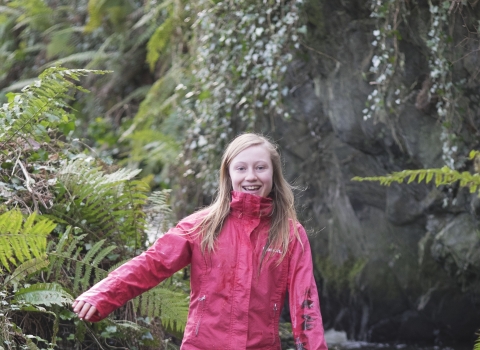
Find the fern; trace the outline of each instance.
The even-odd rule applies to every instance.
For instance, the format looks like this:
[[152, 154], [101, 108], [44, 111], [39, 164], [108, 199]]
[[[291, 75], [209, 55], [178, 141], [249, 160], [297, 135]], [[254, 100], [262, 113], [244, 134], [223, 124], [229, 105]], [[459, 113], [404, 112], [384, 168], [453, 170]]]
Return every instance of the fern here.
[[12, 284], [15, 292], [18, 288], [18, 284], [26, 279], [27, 276], [36, 272], [44, 268], [48, 267], [49, 261], [46, 254], [36, 258], [30, 259], [16, 268], [12, 273], [5, 278], [4, 285]]
[[[102, 249], [101, 248], [105, 240], [101, 240], [94, 245], [88, 252], [82, 260], [81, 262], [77, 262], [77, 266], [75, 275], [74, 286], [74, 290], [78, 290], [78, 286], [87, 290], [90, 285], [90, 280], [92, 272], [94, 268], [98, 270], [98, 264], [109, 254], [115, 249], [115, 246], [112, 246]], [[97, 273], [97, 278], [99, 274], [100, 275], [104, 276], [105, 274], [103, 269], [101, 273]], [[81, 276], [82, 267], [84, 267], [83, 277], [79, 277]]]
[[21, 93], [15, 94], [9, 94], [9, 103], [3, 105], [0, 109], [0, 149], [4, 149], [10, 141], [18, 137], [28, 138], [38, 142], [48, 141], [48, 128], [56, 129], [59, 125], [71, 120], [71, 116], [66, 111], [69, 107], [66, 102], [72, 98], [68, 95], [70, 89], [78, 90], [86, 92], [86, 90], [74, 83], [84, 76], [91, 73], [98, 74], [105, 74], [105, 71], [96, 71], [79, 69], [75, 70], [58, 67], [54, 67], [45, 70], [34, 83], [23, 88]]
[[72, 296], [63, 289], [59, 284], [53, 283], [38, 283], [29, 287], [21, 289], [15, 293], [15, 302], [20, 302], [21, 301], [28, 304], [37, 305], [43, 305], [47, 306], [58, 305], [63, 306], [70, 303], [74, 301], [73, 300]]
[[80, 159], [66, 165], [58, 174], [58, 194], [56, 203], [52, 210], [55, 215], [89, 232], [98, 239], [106, 238], [114, 236], [124, 239], [127, 244], [139, 244], [140, 238], [143, 234], [145, 229], [145, 221], [142, 209], [147, 199], [148, 186], [143, 182], [130, 180], [141, 171], [122, 169], [110, 174], [106, 174], [99, 168], [93, 168], [85, 161]]
[[476, 340], [474, 344], [474, 346], [473, 350], [480, 350], [480, 333], [477, 332], [477, 334], [478, 338]]
[[29, 287], [21, 289], [15, 293], [14, 302], [22, 305], [20, 310], [28, 312], [38, 312], [47, 313], [53, 315], [54, 319], [52, 339], [51, 349], [54, 348], [59, 327], [59, 317], [54, 312], [46, 310], [39, 305], [43, 305], [50, 307], [53, 305], [57, 305], [62, 307], [69, 305], [73, 302], [72, 296], [68, 293], [57, 283], [37, 283]]
[[88, 7], [89, 21], [85, 27], [85, 32], [90, 32], [97, 28], [101, 25], [102, 17], [102, 9], [104, 5], [108, 0], [89, 0], [88, 3]]
[[147, 44], [147, 62], [149, 65], [151, 71], [153, 71], [156, 63], [160, 57], [161, 54], [167, 46], [168, 42], [174, 28], [174, 21], [171, 15], [164, 22], [163, 24], [159, 26], [149, 40]]
[[158, 317], [162, 320], [162, 324], [166, 327], [179, 332], [183, 332], [185, 328], [188, 314], [188, 299], [184, 293], [170, 290], [160, 285], [144, 293], [140, 296], [134, 299], [135, 308], [139, 310], [142, 315], [150, 317]]
[[[435, 186], [448, 185], [458, 182], [460, 187], [465, 187], [469, 189], [470, 193], [476, 193], [480, 185], [480, 173], [475, 173], [473, 174], [467, 171], [461, 172], [449, 168], [445, 166], [439, 169], [404, 170], [400, 172], [395, 172], [385, 176], [367, 177], [355, 177], [351, 179], [354, 181], [377, 181], [382, 185], [389, 186], [393, 183], [402, 183], [406, 181], [408, 184], [417, 181], [418, 183], [423, 182], [427, 183], [434, 182]], [[470, 152], [470, 159], [476, 159], [480, 154], [477, 150]]]
[[0, 215], [0, 263], [10, 272], [10, 265], [17, 265], [33, 257], [41, 257], [46, 252], [46, 241], [47, 237], [56, 225], [53, 221], [43, 218], [36, 220], [37, 216], [34, 212], [24, 221], [21, 212], [17, 210], [12, 210]]
[[172, 221], [172, 210], [168, 203], [167, 205], [171, 190], [163, 190], [161, 191], [156, 191], [152, 192], [148, 199], [149, 199], [150, 204], [145, 210], [146, 213], [149, 220], [149, 227], [151, 231], [160, 232], [165, 232], [168, 228]]
[[77, 236], [70, 239], [70, 230], [67, 230], [60, 239], [54, 251], [50, 251], [48, 254], [50, 261], [50, 267], [46, 278], [54, 275], [57, 281], [61, 272], [65, 273], [72, 279], [73, 291], [78, 292], [82, 290], [86, 290], [92, 285], [92, 281], [96, 282], [107, 276], [107, 271], [98, 266], [116, 247], [114, 246], [102, 247], [106, 240], [98, 241], [88, 252], [82, 259], [81, 253], [83, 250], [84, 244], [83, 240], [86, 235]]
[[9, 3], [10, 8], [21, 8], [24, 12], [17, 18], [18, 26], [22, 26], [28, 24], [34, 29], [39, 30], [44, 30], [51, 26], [51, 19], [53, 14], [53, 10], [42, 0], [31, 0], [27, 1], [15, 0]]
[[72, 54], [75, 50], [75, 43], [72, 39], [76, 28], [70, 27], [68, 28], [62, 29], [54, 32], [50, 34], [51, 39], [49, 43], [46, 48], [47, 59], [50, 59], [55, 56], [62, 54]]

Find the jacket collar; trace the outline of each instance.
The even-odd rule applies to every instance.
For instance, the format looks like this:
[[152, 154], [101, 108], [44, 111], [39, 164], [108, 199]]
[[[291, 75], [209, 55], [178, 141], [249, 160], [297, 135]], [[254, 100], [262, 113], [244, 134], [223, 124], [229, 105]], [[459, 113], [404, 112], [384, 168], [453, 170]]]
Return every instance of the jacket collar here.
[[272, 212], [273, 208], [273, 200], [269, 197], [263, 197], [250, 194], [242, 192], [232, 191], [231, 196], [232, 198], [230, 206], [231, 210], [231, 214], [239, 218], [245, 217], [264, 218], [269, 218]]

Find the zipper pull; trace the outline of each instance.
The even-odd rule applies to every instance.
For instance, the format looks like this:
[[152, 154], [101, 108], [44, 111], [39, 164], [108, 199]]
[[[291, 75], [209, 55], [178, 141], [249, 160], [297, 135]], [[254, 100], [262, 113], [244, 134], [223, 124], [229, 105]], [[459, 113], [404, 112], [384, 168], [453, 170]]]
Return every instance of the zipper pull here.
[[277, 310], [277, 305], [275, 302], [274, 306], [273, 310], [274, 308], [274, 316], [275, 318], [278, 308]]
[[197, 336], [199, 331], [199, 326], [200, 328], [201, 321], [203, 314], [205, 305], [204, 304], [205, 298], [206, 300], [206, 295], [204, 295], [200, 297], [199, 296], [198, 300], [200, 303], [198, 312], [200, 313], [198, 319], [195, 331], [195, 335]]

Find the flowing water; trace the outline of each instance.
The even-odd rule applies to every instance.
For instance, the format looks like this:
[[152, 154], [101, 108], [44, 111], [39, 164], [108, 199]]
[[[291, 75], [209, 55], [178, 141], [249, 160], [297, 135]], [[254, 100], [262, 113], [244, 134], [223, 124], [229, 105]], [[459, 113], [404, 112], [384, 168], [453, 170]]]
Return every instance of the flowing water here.
[[472, 350], [474, 347], [462, 346], [415, 346], [403, 344], [392, 345], [390, 344], [375, 344], [371, 343], [350, 341], [345, 343], [329, 345], [329, 350], [348, 350], [352, 349], [365, 350]]
[[325, 333], [325, 338], [327, 342], [329, 350], [348, 350], [352, 349], [365, 350], [472, 350], [474, 346], [460, 345], [426, 346], [417, 346], [402, 344], [388, 344], [370, 343], [358, 341], [348, 341], [345, 332], [340, 332], [332, 330], [327, 330]]

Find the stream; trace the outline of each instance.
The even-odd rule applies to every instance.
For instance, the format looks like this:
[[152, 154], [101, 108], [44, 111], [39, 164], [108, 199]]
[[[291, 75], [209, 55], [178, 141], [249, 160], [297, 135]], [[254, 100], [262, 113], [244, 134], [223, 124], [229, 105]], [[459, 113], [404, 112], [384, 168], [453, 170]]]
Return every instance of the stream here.
[[472, 350], [474, 346], [460, 345], [424, 346], [418, 346], [402, 344], [394, 344], [372, 343], [357, 341], [348, 341], [345, 332], [340, 332], [332, 330], [327, 330], [325, 333], [325, 338], [327, 342], [329, 350], [348, 350], [352, 349], [367, 350], [438, 350]]

